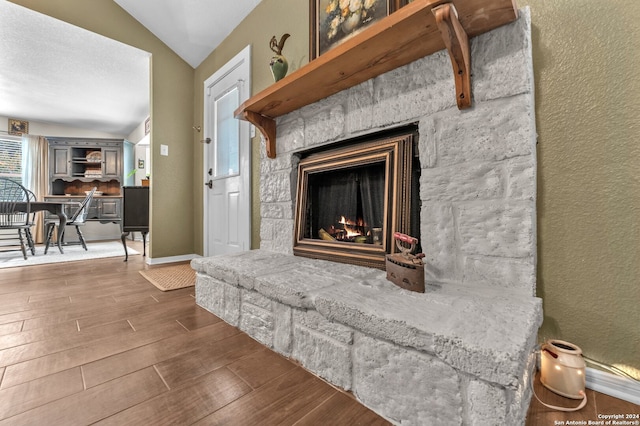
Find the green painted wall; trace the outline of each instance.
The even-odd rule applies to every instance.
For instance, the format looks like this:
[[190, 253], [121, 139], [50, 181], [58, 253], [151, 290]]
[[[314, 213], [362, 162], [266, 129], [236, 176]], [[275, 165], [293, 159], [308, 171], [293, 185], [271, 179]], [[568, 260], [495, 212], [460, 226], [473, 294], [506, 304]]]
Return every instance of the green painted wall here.
[[[193, 89], [194, 69], [111, 0], [15, 0], [12, 2], [36, 11], [146, 51], [152, 54], [151, 62], [152, 172], [152, 193], [151, 225], [153, 232], [149, 255], [156, 258], [194, 253], [193, 228], [193, 208], [194, 202], [190, 188], [193, 172]], [[169, 145], [169, 156], [160, 156], [160, 144]]]
[[538, 137], [538, 295], [543, 298], [545, 318], [540, 334], [541, 339], [560, 338], [581, 346], [587, 357], [624, 367], [640, 379], [640, 96], [640, 78], [634, 74], [640, 67], [640, 3], [636, 0], [599, 1], [595, 0], [518, 0], [518, 7], [530, 5], [533, 25], [533, 52], [536, 92], [536, 108]]

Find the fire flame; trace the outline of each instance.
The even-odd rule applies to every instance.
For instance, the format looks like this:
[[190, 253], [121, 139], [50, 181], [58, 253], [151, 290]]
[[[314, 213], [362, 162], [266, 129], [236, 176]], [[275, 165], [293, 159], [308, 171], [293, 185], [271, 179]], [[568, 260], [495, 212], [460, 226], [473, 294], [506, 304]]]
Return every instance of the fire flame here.
[[358, 225], [352, 221], [348, 220], [343, 216], [341, 216], [341, 220], [337, 223], [343, 224], [343, 228], [346, 233], [346, 238], [350, 238], [362, 235], [362, 233], [357, 229], [353, 227]]

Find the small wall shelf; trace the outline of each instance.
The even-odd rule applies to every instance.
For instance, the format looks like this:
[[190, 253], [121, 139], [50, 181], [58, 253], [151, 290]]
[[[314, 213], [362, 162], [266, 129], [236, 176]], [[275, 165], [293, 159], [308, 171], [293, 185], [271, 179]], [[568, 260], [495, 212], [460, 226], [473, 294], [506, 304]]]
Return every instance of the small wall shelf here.
[[268, 158], [276, 158], [276, 133], [275, 118], [295, 110], [438, 51], [447, 48], [451, 57], [456, 85], [456, 98], [459, 108], [471, 106], [470, 79], [470, 56], [468, 38], [484, 33], [517, 19], [516, 0], [416, 0], [382, 19], [244, 102], [235, 112], [236, 118], [249, 121], [259, 129], [266, 140]]

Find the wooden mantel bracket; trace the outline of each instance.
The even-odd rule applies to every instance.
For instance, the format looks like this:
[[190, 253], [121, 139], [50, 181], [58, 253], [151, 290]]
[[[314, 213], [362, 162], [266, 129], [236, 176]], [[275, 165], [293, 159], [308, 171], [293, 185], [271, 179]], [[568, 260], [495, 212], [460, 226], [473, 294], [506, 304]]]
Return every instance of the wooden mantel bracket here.
[[243, 119], [255, 125], [265, 138], [267, 157], [272, 159], [276, 158], [276, 125], [275, 120], [264, 116], [258, 113], [247, 110], [241, 112]]
[[454, 75], [456, 94], [456, 100], [459, 109], [464, 109], [470, 107], [472, 102], [470, 77], [471, 69], [471, 63], [470, 50], [468, 36], [458, 19], [458, 15], [454, 5], [451, 3], [446, 3], [433, 8], [431, 12], [435, 15], [436, 24], [440, 32], [451, 59]]

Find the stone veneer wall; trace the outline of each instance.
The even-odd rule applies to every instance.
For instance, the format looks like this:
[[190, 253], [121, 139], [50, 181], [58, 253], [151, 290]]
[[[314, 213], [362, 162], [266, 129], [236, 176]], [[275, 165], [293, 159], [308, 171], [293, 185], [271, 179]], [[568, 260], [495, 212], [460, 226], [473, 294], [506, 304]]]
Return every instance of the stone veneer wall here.
[[[281, 354], [299, 361], [304, 367], [341, 388], [351, 391], [364, 404], [396, 424], [449, 425], [523, 424], [531, 395], [528, 382], [533, 365], [532, 351], [542, 319], [541, 301], [535, 297], [535, 131], [529, 11], [524, 9], [518, 21], [471, 40], [474, 108], [460, 112], [455, 105], [452, 71], [447, 52], [439, 52], [278, 119], [277, 159], [261, 158], [261, 250], [194, 260], [191, 265], [197, 271], [196, 292], [197, 303]], [[370, 132], [414, 122], [419, 122], [421, 175], [421, 241], [426, 254], [427, 292], [423, 294], [402, 290], [385, 279], [384, 271], [292, 256], [296, 152]]]
[[421, 213], [421, 243], [426, 256], [427, 282], [434, 284], [457, 283], [523, 290], [535, 295], [536, 243], [536, 140], [529, 9], [523, 9], [518, 21], [471, 39], [473, 108], [461, 112], [456, 106], [451, 62], [446, 51], [441, 51], [279, 118], [277, 125], [277, 159], [267, 159], [262, 148], [260, 197], [261, 201], [261, 249], [292, 254], [297, 152], [383, 129], [419, 122], [419, 149], [422, 174], [420, 183]]

